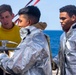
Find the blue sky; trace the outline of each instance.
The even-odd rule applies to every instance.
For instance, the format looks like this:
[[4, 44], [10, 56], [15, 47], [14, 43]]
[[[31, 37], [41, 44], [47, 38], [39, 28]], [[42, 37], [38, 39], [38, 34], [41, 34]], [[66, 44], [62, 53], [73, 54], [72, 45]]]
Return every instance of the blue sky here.
[[[76, 1], [74, 0], [40, 0], [38, 4], [35, 5], [39, 7], [37, 8], [39, 8], [41, 12], [41, 16], [40, 21], [45, 22], [47, 23], [47, 27], [46, 30], [62, 30], [59, 20], [59, 9], [64, 6], [66, 5], [73, 4], [71, 5], [76, 5]], [[23, 8], [30, 0], [0, 0], [0, 5], [3, 4], [7, 4], [11, 5], [12, 8], [15, 15], [17, 13], [19, 9]], [[35, 4], [33, 3], [37, 0], [33, 0], [33, 2], [29, 5]]]

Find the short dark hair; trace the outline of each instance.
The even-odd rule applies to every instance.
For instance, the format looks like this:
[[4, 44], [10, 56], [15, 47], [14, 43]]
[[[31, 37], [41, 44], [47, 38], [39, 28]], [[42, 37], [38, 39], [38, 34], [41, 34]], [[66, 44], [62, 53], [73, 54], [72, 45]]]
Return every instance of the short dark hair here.
[[23, 15], [28, 15], [29, 18], [34, 19], [35, 22], [37, 23], [39, 20], [41, 15], [40, 11], [37, 6], [35, 6], [31, 5], [33, 6], [28, 6], [23, 8], [19, 10], [18, 15], [25, 14]]
[[1, 6], [0, 4], [0, 14], [2, 14], [4, 12], [9, 11], [10, 14], [14, 13], [12, 11], [12, 10], [11, 6], [6, 4], [2, 4]]
[[76, 15], [76, 6], [74, 5], [67, 5], [59, 9], [60, 12], [67, 12], [71, 18], [72, 15]]

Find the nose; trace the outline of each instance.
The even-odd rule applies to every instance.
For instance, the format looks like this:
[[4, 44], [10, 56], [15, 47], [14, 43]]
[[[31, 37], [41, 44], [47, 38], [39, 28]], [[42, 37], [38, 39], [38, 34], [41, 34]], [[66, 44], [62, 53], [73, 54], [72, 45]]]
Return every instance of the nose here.
[[62, 21], [64, 20], [60, 19], [60, 23], [64, 22]]
[[65, 20], [60, 19], [60, 23], [63, 24], [63, 21]]

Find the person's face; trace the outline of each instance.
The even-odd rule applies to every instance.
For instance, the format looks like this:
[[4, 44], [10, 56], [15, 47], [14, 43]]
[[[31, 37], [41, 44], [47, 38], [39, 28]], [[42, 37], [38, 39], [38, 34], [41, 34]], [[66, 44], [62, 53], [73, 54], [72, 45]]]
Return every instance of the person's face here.
[[65, 32], [69, 32], [68, 31], [73, 23], [74, 23], [75, 19], [75, 15], [74, 15], [71, 17], [69, 16], [67, 12], [61, 12], [60, 15], [60, 21], [62, 28]]
[[30, 25], [29, 23], [29, 19], [28, 19], [27, 15], [19, 15], [19, 19], [18, 26], [22, 28], [22, 27], [26, 27]]
[[10, 14], [7, 10], [6, 12], [3, 12], [0, 16], [0, 21], [2, 25], [2, 27], [3, 27], [7, 29], [9, 29], [13, 26], [12, 21], [12, 20], [14, 16], [14, 14]]

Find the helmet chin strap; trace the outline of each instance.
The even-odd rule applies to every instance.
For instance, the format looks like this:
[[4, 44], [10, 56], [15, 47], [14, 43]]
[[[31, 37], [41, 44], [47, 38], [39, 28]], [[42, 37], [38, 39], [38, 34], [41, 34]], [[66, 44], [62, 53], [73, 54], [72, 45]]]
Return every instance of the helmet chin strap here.
[[[33, 0], [30, 0], [25, 6], [25, 7], [29, 5]], [[41, 0], [36, 0], [33, 5], [35, 5]], [[14, 23], [16, 23], [14, 24], [18, 23], [18, 20], [20, 19], [16, 19]], [[18, 14], [17, 14], [13, 17], [15, 18]]]

